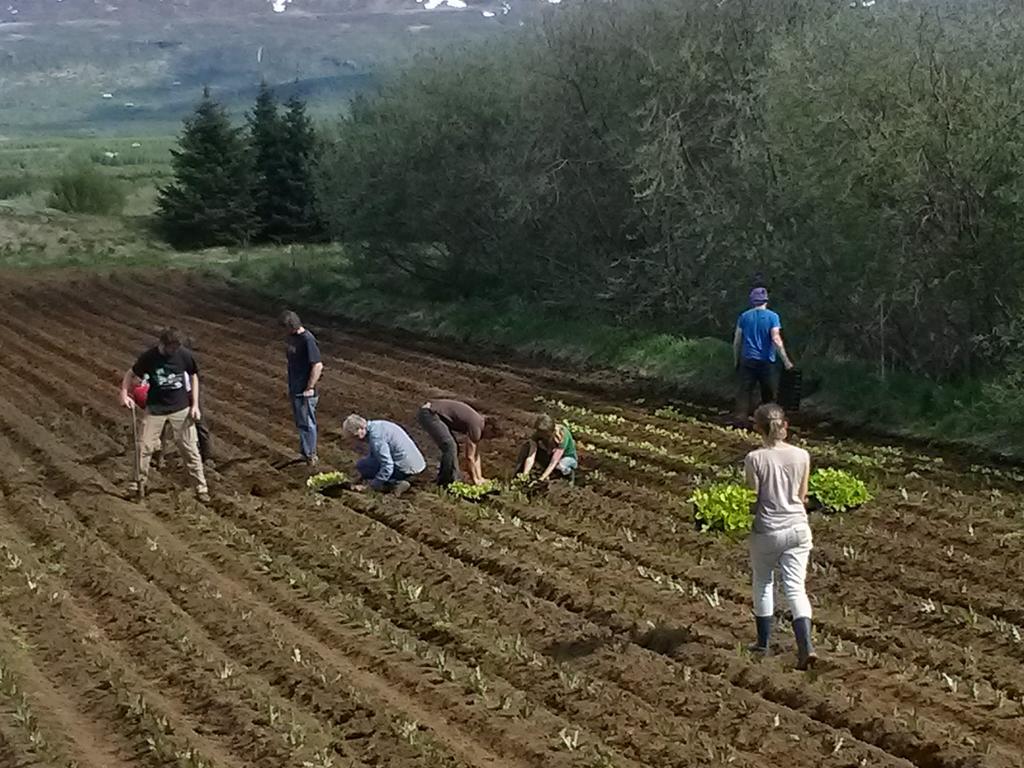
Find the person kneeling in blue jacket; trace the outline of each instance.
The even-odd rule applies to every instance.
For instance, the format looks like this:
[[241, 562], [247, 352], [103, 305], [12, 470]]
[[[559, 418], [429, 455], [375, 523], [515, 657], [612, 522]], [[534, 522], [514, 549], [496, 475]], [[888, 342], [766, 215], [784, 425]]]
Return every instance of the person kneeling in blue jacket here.
[[343, 434], [367, 445], [369, 450], [368, 454], [356, 462], [356, 469], [362, 482], [355, 486], [352, 490], [364, 490], [367, 485], [375, 490], [400, 496], [410, 488], [409, 479], [423, 472], [427, 466], [423, 455], [407, 432], [400, 426], [392, 422], [383, 420], [368, 420], [353, 413], [344, 420], [342, 427]]

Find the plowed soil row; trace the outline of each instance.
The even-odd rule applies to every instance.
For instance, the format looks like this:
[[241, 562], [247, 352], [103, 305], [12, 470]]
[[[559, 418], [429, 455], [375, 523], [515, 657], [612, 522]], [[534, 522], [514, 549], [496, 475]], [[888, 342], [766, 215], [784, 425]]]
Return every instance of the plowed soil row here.
[[[350, 411], [404, 423], [436, 468], [436, 452], [414, 423], [415, 411], [425, 400], [448, 393], [504, 418], [509, 434], [487, 446], [485, 470], [505, 476], [535, 413], [543, 409], [572, 422], [585, 449], [579, 483], [530, 499], [507, 494], [478, 505], [454, 501], [423, 483], [407, 497], [314, 497], [305, 490], [283, 385], [283, 345], [271, 310], [193, 276], [143, 273], [116, 277], [13, 282], [0, 292], [7, 310], [0, 319], [0, 743], [0, 765], [157, 766], [555, 766], [825, 765], [1016, 766], [1024, 740], [1022, 500], [1010, 469], [956, 464], [956, 459], [839, 439], [807, 428], [798, 434], [818, 463], [853, 469], [872, 485], [877, 499], [853, 514], [812, 520], [816, 546], [810, 583], [823, 662], [814, 674], [795, 673], [782, 621], [775, 656], [754, 659], [744, 649], [751, 633], [748, 565], [743, 544], [696, 533], [686, 501], [696, 484], [732, 473], [752, 442], [703, 407], [670, 411], [594, 394], [607, 379], [599, 375], [460, 359], [423, 344], [396, 345], [366, 332], [330, 325], [316, 326], [328, 366], [321, 396], [322, 460], [344, 470], [356, 454], [335, 432]], [[164, 324], [176, 324], [194, 336], [217, 454], [208, 471], [214, 501], [202, 506], [190, 496], [177, 458], [155, 476], [145, 505], [128, 501], [130, 422], [114, 398], [121, 374]]]

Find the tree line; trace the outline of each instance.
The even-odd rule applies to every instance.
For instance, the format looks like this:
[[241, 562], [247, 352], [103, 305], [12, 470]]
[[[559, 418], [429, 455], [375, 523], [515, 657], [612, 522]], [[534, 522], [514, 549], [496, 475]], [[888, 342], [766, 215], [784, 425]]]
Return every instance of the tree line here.
[[[473, 296], [545, 307], [554, 313], [690, 335], [727, 336], [752, 283], [767, 283], [786, 324], [787, 339], [805, 354], [863, 361], [882, 373], [897, 368], [935, 377], [976, 376], [1024, 358], [1024, 126], [1020, 95], [1024, 84], [1024, 5], [990, 0], [881, 0], [872, 6], [805, 0], [650, 0], [644, 3], [587, 2], [553, 13], [539, 28], [483, 45], [427, 54], [354, 101], [347, 115], [326, 128], [312, 153], [313, 192], [296, 207], [318, 211], [327, 237], [359, 245], [361, 275], [414, 283], [442, 300]], [[265, 223], [281, 207], [264, 204], [259, 237], [273, 239]]]
[[294, 243], [319, 241], [325, 232], [318, 208], [313, 172], [316, 135], [303, 101], [293, 97], [282, 108], [275, 99], [272, 89], [263, 83], [244, 127], [234, 126], [222, 105], [213, 99], [207, 88], [193, 115], [185, 121], [178, 148], [172, 151], [173, 182], [160, 190], [158, 201], [158, 222], [165, 237], [177, 247], [193, 248], [261, 243]]

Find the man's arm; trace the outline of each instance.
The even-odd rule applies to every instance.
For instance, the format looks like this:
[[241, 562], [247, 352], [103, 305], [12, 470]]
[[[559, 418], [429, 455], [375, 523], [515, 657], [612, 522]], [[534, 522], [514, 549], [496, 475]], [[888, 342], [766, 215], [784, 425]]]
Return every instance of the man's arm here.
[[466, 456], [470, 467], [471, 479], [474, 484], [481, 484], [483, 480], [479, 447], [477, 443], [467, 439], [466, 446]]
[[197, 422], [201, 420], [201, 414], [199, 406], [199, 388], [200, 386], [198, 373], [191, 373], [191, 391], [190, 393], [191, 399], [190, 417]]
[[553, 472], [565, 454], [564, 448], [560, 447], [552, 451], [551, 461], [540, 478], [541, 481], [547, 480]]
[[743, 339], [743, 334], [741, 329], [737, 326], [734, 333], [733, 345], [734, 367], [739, 367], [741, 360], [741, 355]]
[[312, 397], [315, 393], [316, 386], [321, 377], [323, 369], [323, 363], [319, 361], [311, 365], [306, 389], [303, 394], [307, 397]]
[[529, 475], [533, 468], [536, 460], [537, 450], [537, 444], [531, 440], [530, 449], [525, 459], [522, 470], [522, 475]]
[[792, 369], [794, 366], [786, 351], [782, 337], [781, 328], [776, 327], [771, 330], [771, 336], [773, 344], [779, 356], [787, 370]]
[[370, 481], [370, 485], [377, 490], [383, 490], [387, 484], [394, 472], [394, 462], [389, 443], [384, 438], [371, 444], [371, 452], [378, 461], [379, 465], [378, 471], [374, 478]]
[[129, 389], [142, 383], [141, 379], [135, 374], [133, 369], [128, 369], [124, 375], [121, 384], [119, 401], [121, 405], [127, 408], [133, 408], [134, 402], [129, 394]]
[[307, 332], [304, 336], [305, 342], [307, 346], [307, 353], [310, 366], [307, 382], [306, 390], [303, 392], [303, 396], [308, 397], [314, 396], [316, 387], [323, 370], [322, 358], [319, 347], [315, 339]]

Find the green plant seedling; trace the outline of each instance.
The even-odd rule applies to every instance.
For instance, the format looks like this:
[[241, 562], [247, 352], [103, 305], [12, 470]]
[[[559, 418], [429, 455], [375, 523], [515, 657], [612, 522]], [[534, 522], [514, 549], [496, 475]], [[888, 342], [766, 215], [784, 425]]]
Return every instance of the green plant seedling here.
[[719, 483], [695, 490], [689, 501], [694, 505], [694, 516], [699, 528], [703, 532], [720, 532], [730, 535], [740, 535], [750, 531], [754, 519], [750, 508], [756, 500], [756, 494], [750, 489], [736, 483]]
[[852, 474], [843, 470], [830, 468], [822, 468], [814, 471], [811, 475], [808, 486], [808, 495], [818, 503], [826, 513], [838, 513], [854, 509], [872, 500], [873, 496], [863, 482]]
[[350, 482], [346, 476], [341, 472], [333, 471], [334, 472], [319, 473], [312, 476], [307, 479], [306, 484], [308, 489], [315, 493], [323, 493], [329, 489], [343, 489], [349, 486]]
[[499, 493], [501, 491], [494, 482], [489, 481], [480, 485], [476, 485], [462, 482], [454, 482], [447, 486], [445, 490], [450, 494], [461, 499], [474, 502], [479, 501], [486, 497]]

